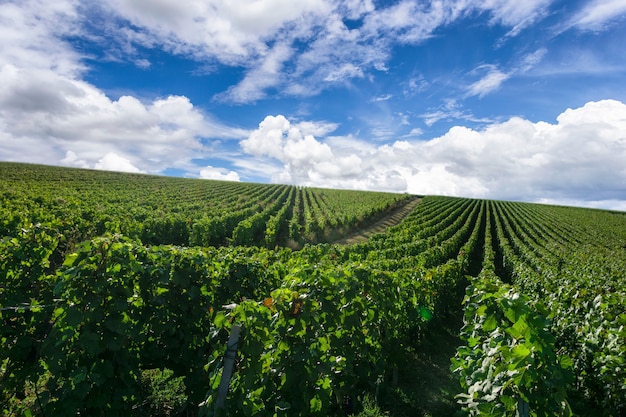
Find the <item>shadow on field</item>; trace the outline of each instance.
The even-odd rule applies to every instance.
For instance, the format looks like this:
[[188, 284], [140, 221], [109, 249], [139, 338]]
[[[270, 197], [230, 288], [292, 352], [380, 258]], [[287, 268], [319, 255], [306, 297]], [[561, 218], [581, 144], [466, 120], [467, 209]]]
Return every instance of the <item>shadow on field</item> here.
[[456, 315], [445, 319], [441, 318], [432, 324], [429, 334], [418, 348], [409, 357], [407, 362], [399, 369], [398, 384], [396, 388], [388, 387], [380, 402], [380, 409], [391, 417], [439, 417], [464, 416], [454, 397], [461, 389], [458, 378], [450, 370], [450, 358], [454, 356], [457, 346], [461, 343], [458, 336], [462, 323], [462, 311]]

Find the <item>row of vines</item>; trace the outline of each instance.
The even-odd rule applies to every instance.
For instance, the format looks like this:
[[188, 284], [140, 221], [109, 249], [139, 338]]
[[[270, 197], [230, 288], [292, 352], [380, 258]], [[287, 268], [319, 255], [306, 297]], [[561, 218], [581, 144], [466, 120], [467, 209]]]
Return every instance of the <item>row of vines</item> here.
[[[234, 323], [244, 326], [237, 351], [236, 369], [225, 404], [226, 415], [348, 415], [357, 409], [364, 394], [374, 392], [405, 359], [407, 351], [426, 338], [432, 317], [446, 314], [463, 287], [471, 254], [478, 250], [484, 204], [474, 200], [427, 198], [411, 216], [406, 227], [396, 227], [382, 238], [350, 247], [325, 244], [305, 247], [296, 253], [290, 249], [268, 249], [258, 246], [189, 247], [152, 245], [115, 233], [82, 242], [55, 267], [51, 261], [62, 238], [59, 230], [44, 224], [20, 228], [1, 240], [0, 272], [6, 279], [2, 289], [2, 407], [7, 410], [26, 410], [33, 415], [148, 415], [144, 375], [157, 372], [182, 382], [186, 408], [194, 415], [214, 415], [217, 389], [220, 381], [229, 333]], [[417, 248], [400, 256], [380, 258], [381, 250], [392, 251], [394, 239], [404, 239], [408, 232]], [[280, 198], [296, 198], [288, 193]]]
[[466, 392], [460, 396], [460, 401], [471, 415], [502, 416], [512, 415], [563, 416], [575, 415], [626, 416], [626, 273], [626, 216], [622, 213], [505, 202], [488, 202], [488, 226], [485, 233], [483, 268], [468, 288], [465, 300], [465, 324], [461, 334], [465, 344], [458, 349], [452, 368], [460, 377]]
[[272, 249], [277, 246], [301, 247], [305, 244], [329, 241], [370, 223], [391, 210], [411, 200], [413, 196], [388, 193], [314, 189], [283, 185], [242, 183], [126, 174], [9, 163], [0, 163], [0, 235], [6, 235], [20, 226], [40, 224], [59, 232], [64, 238], [60, 249], [70, 248], [75, 244], [106, 233], [120, 233], [149, 245], [170, 244], [185, 246], [262, 245]]
[[[461, 382], [460, 407], [469, 415], [502, 416], [525, 415], [624, 415], [626, 400], [625, 342], [626, 217], [623, 213], [446, 197], [425, 197], [402, 223], [355, 246], [323, 244], [301, 246], [303, 242], [329, 240], [377, 217], [412, 197], [281, 186], [193, 181], [81, 171], [71, 175], [62, 170], [38, 180], [42, 168], [7, 165], [0, 190], [3, 199], [0, 247], [0, 406], [7, 415], [155, 415], [155, 390], [145, 390], [150, 375], [167, 375], [166, 382], [177, 384], [181, 399], [177, 407], [161, 414], [266, 416], [343, 416], [358, 411], [362, 399], [385, 385], [415, 347], [428, 342], [434, 318], [444, 319], [463, 308], [462, 343], [450, 366]], [[223, 409], [216, 408], [218, 389], [229, 351], [228, 336], [235, 325], [242, 326], [231, 384]], [[160, 240], [176, 229], [180, 241]], [[180, 228], [173, 219], [179, 215], [188, 220]], [[145, 203], [162, 216], [144, 211]]]

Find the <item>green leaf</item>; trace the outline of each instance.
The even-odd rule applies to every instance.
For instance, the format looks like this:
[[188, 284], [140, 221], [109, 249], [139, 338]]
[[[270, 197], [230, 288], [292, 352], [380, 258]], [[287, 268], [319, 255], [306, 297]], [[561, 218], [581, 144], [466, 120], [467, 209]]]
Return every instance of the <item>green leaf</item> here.
[[497, 328], [497, 320], [494, 314], [490, 314], [492, 315], [487, 316], [483, 324], [483, 330], [487, 332], [490, 332]]
[[74, 263], [75, 261], [78, 257], [79, 256], [78, 253], [72, 253], [67, 255], [63, 263], [63, 266], [67, 267], [71, 267]]
[[222, 328], [227, 318], [225, 313], [221, 311], [218, 311], [216, 315], [214, 321], [216, 328]]
[[531, 350], [527, 347], [525, 345], [521, 344], [516, 346], [512, 349], [512, 353], [514, 357], [521, 359], [524, 359], [531, 355]]
[[508, 410], [516, 409], [515, 408], [517, 403], [516, 399], [510, 396], [504, 395], [503, 395], [499, 397], [500, 402], [502, 402]]
[[476, 316], [481, 317], [486, 315], [487, 305], [485, 304], [481, 304], [476, 311]]
[[322, 402], [317, 395], [310, 399], [310, 411], [313, 412], [317, 412], [321, 411], [323, 407], [323, 403]]
[[568, 369], [573, 368], [574, 364], [574, 363], [572, 359], [569, 355], [563, 355], [559, 357], [559, 363], [562, 369]]

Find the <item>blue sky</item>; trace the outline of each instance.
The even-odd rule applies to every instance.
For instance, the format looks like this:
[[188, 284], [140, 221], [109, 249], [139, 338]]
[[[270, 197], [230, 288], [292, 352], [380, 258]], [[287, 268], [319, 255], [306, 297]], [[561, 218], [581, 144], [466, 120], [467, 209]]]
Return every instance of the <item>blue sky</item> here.
[[0, 160], [216, 179], [515, 200], [626, 209], [626, 0], [585, 1], [543, 0], [374, 1], [370, 0], [111, 0], [100, 4], [84, 0], [1, 0], [0, 11]]

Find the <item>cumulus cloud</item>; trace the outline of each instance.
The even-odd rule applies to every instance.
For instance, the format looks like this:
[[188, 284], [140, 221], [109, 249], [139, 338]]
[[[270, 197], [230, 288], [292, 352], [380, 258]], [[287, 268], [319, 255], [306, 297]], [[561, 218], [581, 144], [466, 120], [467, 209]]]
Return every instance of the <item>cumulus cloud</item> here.
[[0, 159], [5, 160], [67, 165], [85, 168], [111, 169], [133, 172], [157, 172], [171, 167], [196, 170], [190, 161], [210, 152], [203, 139], [243, 138], [247, 135], [246, 131], [221, 124], [197, 108], [185, 96], [172, 96], [143, 100], [128, 94], [113, 100], [94, 85], [81, 79], [85, 69], [81, 57], [66, 39], [72, 36], [80, 36], [81, 18], [78, 12], [78, 3], [74, 1], [45, 2], [37, 0], [26, 0], [22, 2], [3, 2], [0, 6], [0, 41], [4, 46], [0, 52]]
[[143, 172], [139, 168], [135, 167], [130, 160], [119, 155], [113, 152], [109, 152], [96, 163], [94, 168], [98, 170], [102, 170], [122, 172], [137, 173]]
[[80, 61], [81, 55], [65, 42], [60, 41], [60, 37], [78, 34], [80, 23], [80, 19], [76, 10], [76, 2], [71, 0], [60, 0], [52, 2], [43, 0], [22, 0], [18, 1], [3, 1], [0, 5], [0, 44], [2, 48], [0, 52], [0, 66], [9, 64], [19, 67], [26, 67], [40, 70], [47, 69], [64, 76], [76, 76], [84, 71], [85, 67]]
[[[4, 137], [0, 146], [0, 154], [3, 159], [48, 163], [66, 163], [93, 167], [102, 163], [101, 158], [108, 154], [135, 155], [137, 165], [143, 171], [157, 172], [168, 167], [185, 167], [191, 159], [208, 153], [200, 139], [204, 137], [217, 138], [244, 136], [244, 130], [231, 129], [213, 121], [183, 96], [170, 96], [145, 103], [132, 96], [122, 96], [116, 100], [112, 100], [91, 84], [79, 80], [68, 78], [50, 71], [17, 68], [11, 65], [4, 65], [0, 70], [0, 78], [5, 86], [0, 92], [0, 124]], [[32, 147], [31, 142], [38, 142], [38, 146]], [[68, 150], [73, 156], [68, 158]]]
[[[358, 155], [335, 156], [330, 146], [318, 140], [309, 132], [316, 131], [321, 132], [330, 131], [327, 123], [304, 122], [299, 124], [292, 124], [282, 115], [268, 116], [259, 124], [259, 128], [251, 133], [248, 139], [241, 141], [242, 150], [247, 153], [259, 157], [269, 157], [279, 161], [283, 164], [283, 169], [272, 176], [272, 181], [306, 185], [313, 185], [325, 179], [339, 180], [347, 176], [356, 177], [362, 172]], [[313, 127], [318, 124], [318, 128]]]
[[239, 174], [237, 172], [228, 170], [223, 168], [214, 167], [210, 166], [206, 166], [206, 167], [200, 170], [200, 178], [205, 179], [219, 180], [230, 181], [234, 181], [239, 182], [240, 180]]
[[[309, 175], [318, 172], [319, 167], [334, 159], [330, 146], [315, 139], [313, 135], [303, 133], [301, 129], [291, 123], [283, 115], [268, 116], [259, 124], [259, 128], [252, 132], [248, 138], [240, 142], [243, 152], [259, 157], [270, 157], [283, 163], [285, 167], [283, 171], [272, 178], [278, 182], [297, 183], [308, 182]], [[311, 123], [306, 123], [305, 127], [311, 130]]]
[[220, 61], [227, 64], [241, 63], [251, 58], [265, 55], [268, 49], [265, 40], [271, 37], [284, 28], [285, 24], [312, 15], [325, 14], [329, 6], [325, 0], [304, 0], [296, 2], [289, 0], [270, 0], [252, 3], [245, 0], [192, 0], [185, 2], [166, 0], [157, 2], [146, 0], [113, 0], [108, 2], [109, 12], [127, 19], [137, 28], [142, 28], [148, 31], [153, 39], [174, 51], [194, 55], [200, 58], [216, 58]]
[[554, 123], [529, 121], [518, 117], [499, 123], [492, 123], [479, 131], [460, 126], [453, 127], [444, 135], [428, 141], [402, 140], [376, 147], [352, 137], [307, 138], [283, 116], [268, 116], [249, 137], [241, 142], [244, 152], [273, 158], [281, 162], [284, 170], [272, 177], [273, 181], [312, 186], [397, 191], [418, 194], [436, 194], [483, 198], [547, 202], [593, 206], [616, 207], [615, 201], [623, 201], [626, 191], [626, 104], [613, 100], [586, 103], [583, 107], [565, 110]]

